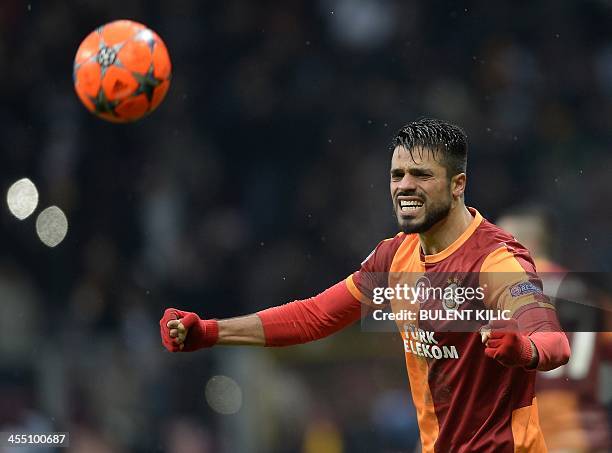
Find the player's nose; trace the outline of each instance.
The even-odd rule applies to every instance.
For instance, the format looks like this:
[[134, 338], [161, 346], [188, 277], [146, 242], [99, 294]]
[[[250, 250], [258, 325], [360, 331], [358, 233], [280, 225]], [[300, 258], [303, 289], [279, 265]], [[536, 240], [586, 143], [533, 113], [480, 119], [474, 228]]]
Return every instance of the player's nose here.
[[402, 179], [398, 182], [398, 189], [401, 191], [406, 191], [408, 192], [416, 190], [417, 186], [416, 185], [416, 179], [412, 176], [408, 174], [405, 174]]

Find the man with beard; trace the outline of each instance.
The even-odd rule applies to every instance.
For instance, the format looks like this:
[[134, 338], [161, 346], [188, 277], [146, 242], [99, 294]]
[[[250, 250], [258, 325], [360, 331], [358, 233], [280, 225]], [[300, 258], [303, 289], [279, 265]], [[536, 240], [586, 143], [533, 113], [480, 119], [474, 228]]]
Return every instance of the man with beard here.
[[[566, 336], [560, 329], [553, 307], [544, 296], [528, 251], [509, 234], [484, 219], [478, 211], [465, 205], [467, 142], [464, 132], [457, 126], [436, 119], [422, 119], [402, 127], [394, 138], [390, 177], [390, 191], [400, 231], [395, 237], [380, 242], [355, 273], [315, 297], [270, 308], [251, 315], [223, 320], [201, 319], [194, 313], [168, 308], [160, 322], [162, 342], [169, 351], [192, 351], [217, 344], [232, 345], [285, 346], [320, 339], [359, 320], [364, 306], [370, 309], [373, 294], [383, 275], [387, 289], [402, 281], [416, 287], [445, 285], [454, 290], [482, 289], [487, 298], [466, 300], [455, 299], [410, 301], [409, 308], [417, 313], [413, 321], [400, 324], [413, 400], [416, 408], [423, 452], [483, 452], [546, 451], [539, 424], [534, 393], [535, 370], [550, 370], [568, 362], [570, 352]], [[510, 319], [459, 325], [421, 320], [419, 312], [441, 307], [443, 312], [490, 309], [508, 314]], [[389, 301], [397, 306], [397, 296]]]

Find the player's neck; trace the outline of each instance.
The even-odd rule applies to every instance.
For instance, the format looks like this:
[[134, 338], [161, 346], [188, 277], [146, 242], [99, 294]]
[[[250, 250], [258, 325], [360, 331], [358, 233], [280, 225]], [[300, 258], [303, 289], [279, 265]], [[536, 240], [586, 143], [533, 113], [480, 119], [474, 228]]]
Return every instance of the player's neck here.
[[469, 226], [474, 218], [462, 202], [452, 209], [447, 217], [436, 224], [426, 232], [419, 234], [421, 248], [424, 254], [429, 255], [440, 253], [458, 239], [461, 235]]

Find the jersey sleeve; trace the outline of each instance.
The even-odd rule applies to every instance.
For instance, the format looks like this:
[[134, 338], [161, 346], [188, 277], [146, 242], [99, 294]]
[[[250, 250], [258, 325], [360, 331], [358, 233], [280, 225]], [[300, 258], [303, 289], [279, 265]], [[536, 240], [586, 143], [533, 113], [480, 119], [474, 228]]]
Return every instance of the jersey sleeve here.
[[400, 233], [394, 237], [381, 241], [369, 255], [365, 259], [361, 264], [360, 269], [347, 277], [345, 281], [348, 289], [355, 298], [361, 302], [370, 305], [372, 302], [374, 288], [381, 287], [386, 287], [388, 284], [388, 275], [395, 253], [406, 236], [404, 233]]
[[529, 309], [538, 307], [554, 310], [554, 306], [544, 294], [542, 283], [536, 272], [535, 267], [527, 251], [523, 248], [517, 248], [504, 244], [488, 255], [483, 262], [480, 271], [479, 280], [485, 294], [484, 302], [487, 308], [495, 310], [508, 310], [512, 316], [516, 318]]
[[342, 281], [315, 296], [304, 300], [298, 300], [279, 306], [268, 308], [257, 313], [261, 321], [264, 332], [266, 346], [285, 346], [304, 343], [320, 339], [340, 330], [358, 320], [361, 314], [361, 304], [349, 292]]

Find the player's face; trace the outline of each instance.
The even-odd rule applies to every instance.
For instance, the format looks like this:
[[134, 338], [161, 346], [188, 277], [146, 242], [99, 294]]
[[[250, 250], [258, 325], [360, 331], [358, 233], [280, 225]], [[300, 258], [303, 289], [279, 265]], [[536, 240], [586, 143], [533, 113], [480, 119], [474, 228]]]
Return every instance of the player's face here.
[[396, 147], [393, 153], [390, 176], [390, 187], [394, 210], [401, 231], [408, 233], [424, 233], [437, 223], [447, 217], [452, 206], [453, 201], [450, 182], [447, 176], [446, 168], [434, 159], [433, 153], [427, 150], [414, 149], [412, 155], [403, 147]]

